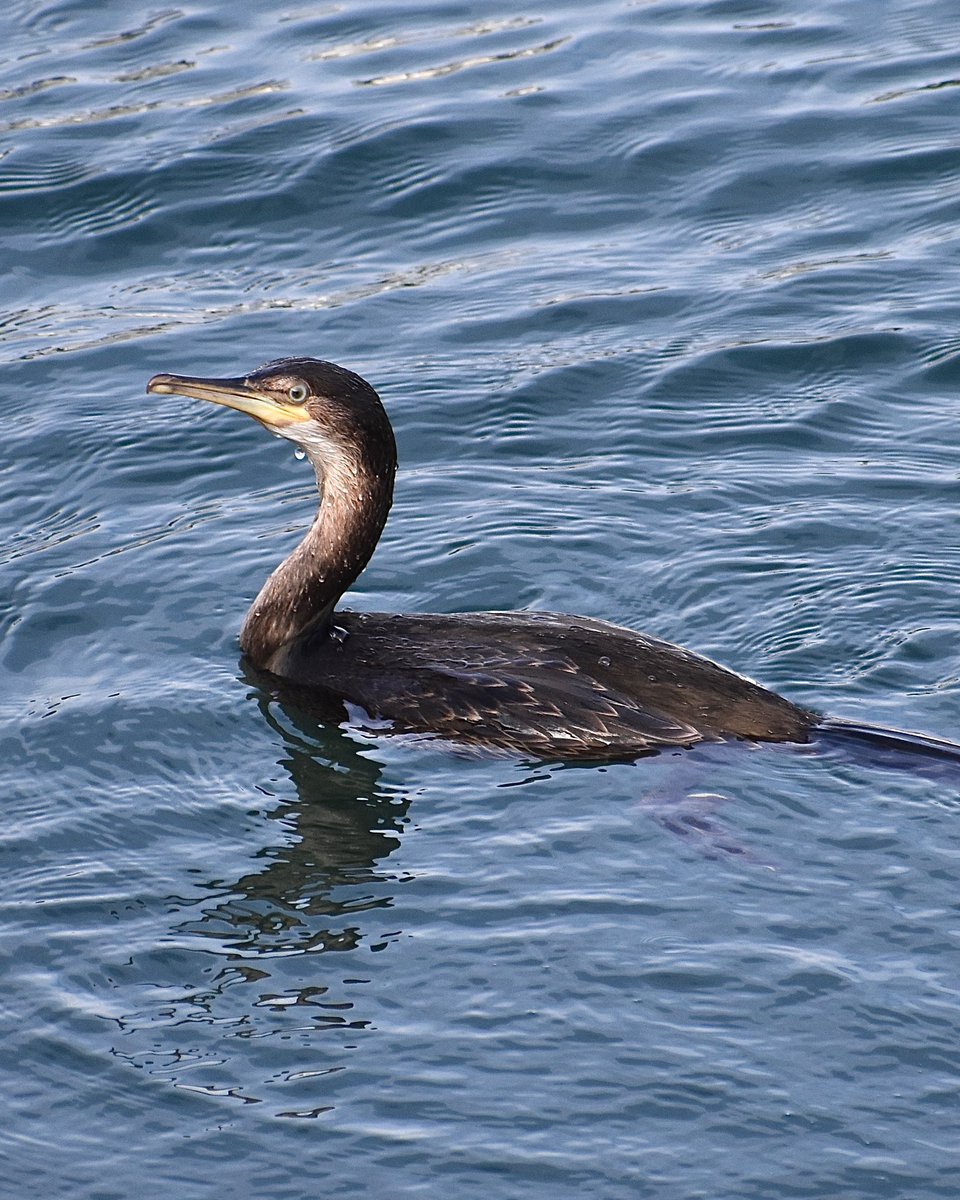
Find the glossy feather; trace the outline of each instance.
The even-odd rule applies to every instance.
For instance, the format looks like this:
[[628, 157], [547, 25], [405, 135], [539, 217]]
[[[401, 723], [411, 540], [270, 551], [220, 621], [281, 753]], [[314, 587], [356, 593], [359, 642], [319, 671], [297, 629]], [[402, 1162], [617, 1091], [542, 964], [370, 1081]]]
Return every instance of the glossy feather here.
[[400, 731], [428, 734], [550, 758], [579, 759], [630, 757], [666, 747], [726, 738], [807, 741], [815, 716], [745, 678], [670, 643], [600, 621], [548, 613], [392, 614], [337, 612], [335, 629], [290, 645], [273, 671], [299, 685], [349, 702]]

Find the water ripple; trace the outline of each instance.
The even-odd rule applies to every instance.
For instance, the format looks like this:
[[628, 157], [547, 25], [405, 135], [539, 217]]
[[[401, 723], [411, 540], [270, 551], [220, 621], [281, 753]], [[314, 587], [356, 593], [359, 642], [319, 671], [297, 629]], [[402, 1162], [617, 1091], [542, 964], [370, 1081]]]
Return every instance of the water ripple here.
[[502, 62], [521, 60], [551, 53], [567, 43], [569, 39], [559, 38], [534, 46], [469, 57], [437, 65], [355, 80], [357, 86], [383, 86], [443, 77], [462, 71]]
[[185, 15], [183, 11], [178, 9], [169, 9], [158, 12], [152, 15], [139, 25], [113, 34], [106, 35], [86, 43], [84, 48], [97, 49], [119, 45], [144, 37], [165, 24], [183, 19]]
[[457, 26], [446, 29], [436, 28], [392, 34], [383, 34], [357, 42], [342, 43], [311, 53], [308, 57], [320, 60], [345, 58], [365, 55], [415, 44], [419, 42], [483, 36], [532, 27], [541, 23], [543, 18], [520, 16], [475, 22], [465, 26]]

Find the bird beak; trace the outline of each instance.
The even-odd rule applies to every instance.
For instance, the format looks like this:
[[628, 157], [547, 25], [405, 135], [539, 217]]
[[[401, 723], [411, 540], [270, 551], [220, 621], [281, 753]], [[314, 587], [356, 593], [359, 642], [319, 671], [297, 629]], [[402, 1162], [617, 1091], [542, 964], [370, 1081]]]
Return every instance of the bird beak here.
[[147, 393], [176, 394], [208, 401], [238, 410], [253, 417], [270, 429], [280, 429], [311, 420], [305, 406], [282, 402], [266, 392], [260, 390], [243, 378], [226, 379], [185, 376], [164, 373], [153, 376], [147, 384]]

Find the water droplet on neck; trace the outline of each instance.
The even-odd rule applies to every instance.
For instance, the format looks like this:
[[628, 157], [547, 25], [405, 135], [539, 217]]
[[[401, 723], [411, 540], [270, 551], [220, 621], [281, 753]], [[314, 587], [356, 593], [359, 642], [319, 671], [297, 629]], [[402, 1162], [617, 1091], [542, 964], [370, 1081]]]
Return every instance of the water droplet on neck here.
[[294, 456], [298, 461], [302, 461], [306, 456], [305, 450], [301, 447], [297, 446], [294, 451]]

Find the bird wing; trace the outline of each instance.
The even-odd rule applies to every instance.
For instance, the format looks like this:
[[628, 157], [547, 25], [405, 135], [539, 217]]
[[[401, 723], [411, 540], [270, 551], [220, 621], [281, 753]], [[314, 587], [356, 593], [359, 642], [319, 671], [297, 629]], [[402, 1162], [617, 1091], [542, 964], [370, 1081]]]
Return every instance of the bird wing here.
[[421, 662], [407, 672], [381, 680], [365, 706], [376, 705], [375, 716], [390, 719], [398, 729], [414, 732], [438, 732], [454, 739], [543, 754], [548, 757], [587, 757], [608, 755], [612, 747], [624, 756], [669, 745], [689, 745], [702, 739], [702, 734], [693, 726], [647, 707], [643, 709], [564, 659], [519, 661], [515, 657], [493, 658], [487, 652], [482, 664]]

